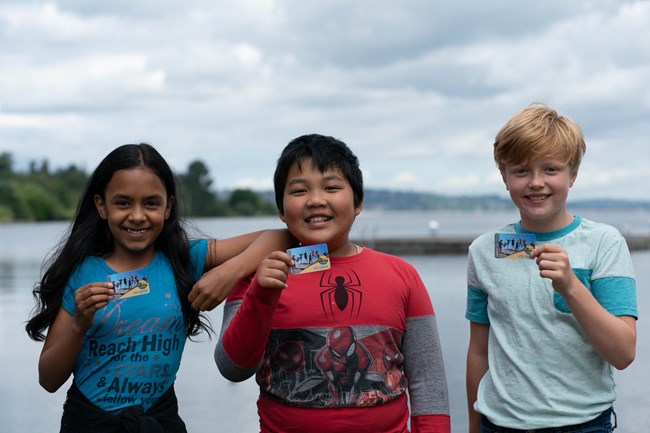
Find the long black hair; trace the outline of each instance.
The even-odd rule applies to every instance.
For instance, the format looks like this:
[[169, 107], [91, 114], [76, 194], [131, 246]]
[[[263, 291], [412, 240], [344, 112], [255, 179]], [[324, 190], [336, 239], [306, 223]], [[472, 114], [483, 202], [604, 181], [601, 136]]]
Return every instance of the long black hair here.
[[202, 330], [212, 330], [205, 318], [196, 310], [191, 307], [188, 296], [195, 282], [189, 272], [190, 257], [188, 236], [178, 213], [175, 176], [164, 158], [148, 143], [122, 145], [110, 152], [100, 163], [90, 177], [77, 208], [76, 216], [70, 227], [64, 236], [64, 240], [44, 263], [45, 272], [33, 291], [33, 295], [37, 304], [32, 315], [25, 327], [29, 337], [37, 341], [45, 340], [44, 331], [52, 325], [62, 304], [64, 288], [71, 275], [87, 256], [103, 256], [113, 250], [113, 238], [106, 221], [99, 217], [94, 200], [95, 195], [104, 196], [107, 185], [117, 170], [145, 167], [153, 171], [160, 179], [165, 187], [168, 198], [173, 201], [169, 216], [165, 221], [162, 231], [155, 242], [155, 249], [164, 253], [171, 263], [185, 320], [186, 334], [189, 337], [196, 335]]

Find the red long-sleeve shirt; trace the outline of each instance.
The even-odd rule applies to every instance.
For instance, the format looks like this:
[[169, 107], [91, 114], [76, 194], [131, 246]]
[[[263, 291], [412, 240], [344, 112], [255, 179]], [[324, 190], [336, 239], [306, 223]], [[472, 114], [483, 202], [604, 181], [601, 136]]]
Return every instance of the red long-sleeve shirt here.
[[[428, 293], [415, 269], [402, 259], [365, 248], [356, 256], [330, 258], [331, 268], [324, 271], [289, 276], [285, 290], [268, 289], [260, 286], [254, 278], [250, 285], [243, 284], [233, 291], [225, 306], [222, 334], [214, 356], [224, 377], [235, 381], [244, 380], [255, 374], [260, 388], [259, 409], [261, 432], [285, 433], [305, 431], [335, 433], [353, 430], [361, 433], [406, 432], [410, 414], [412, 432], [450, 433], [447, 385], [434, 312]], [[407, 392], [412, 409], [409, 414]]]

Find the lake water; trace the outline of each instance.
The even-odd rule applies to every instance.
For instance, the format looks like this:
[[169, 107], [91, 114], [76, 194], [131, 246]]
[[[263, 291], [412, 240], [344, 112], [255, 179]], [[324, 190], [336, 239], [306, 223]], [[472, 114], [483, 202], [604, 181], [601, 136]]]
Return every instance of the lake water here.
[[[37, 364], [42, 344], [29, 340], [24, 330], [24, 323], [33, 305], [31, 290], [38, 279], [43, 258], [56, 243], [67, 227], [67, 223], [52, 223], [0, 225], [0, 364], [3, 373], [0, 377], [0, 412], [4, 421], [0, 431], [8, 433], [53, 432], [58, 430], [67, 384], [54, 394], [49, 394], [38, 385]], [[203, 336], [198, 343], [187, 343], [176, 385], [181, 413], [190, 432], [197, 433], [253, 433], [259, 431], [256, 410], [257, 387], [252, 379], [240, 384], [232, 384], [221, 378], [214, 364], [212, 354], [216, 341]], [[436, 256], [403, 256], [417, 268], [431, 295], [436, 311], [448, 377], [453, 432], [467, 432], [465, 389], [465, 356], [468, 340], [468, 323], [464, 318], [466, 257], [462, 255], [440, 255]], [[615, 408], [618, 415], [619, 433], [646, 433], [650, 427], [650, 327], [646, 319], [650, 306], [650, 250], [632, 253], [637, 279], [637, 295], [640, 314], [636, 360], [627, 370], [616, 372], [618, 397]], [[464, 213], [442, 212], [400, 213], [364, 213], [355, 222], [352, 233], [354, 239], [430, 236], [429, 223], [432, 219], [439, 223], [438, 236], [475, 235], [517, 219], [516, 213]], [[198, 229], [209, 236], [220, 238], [259, 229], [282, 226], [277, 217], [204, 219], [194, 221]], [[646, 234], [650, 233], [650, 212], [577, 212], [584, 217], [614, 225], [625, 233]], [[222, 306], [208, 314], [218, 331], [221, 322]]]

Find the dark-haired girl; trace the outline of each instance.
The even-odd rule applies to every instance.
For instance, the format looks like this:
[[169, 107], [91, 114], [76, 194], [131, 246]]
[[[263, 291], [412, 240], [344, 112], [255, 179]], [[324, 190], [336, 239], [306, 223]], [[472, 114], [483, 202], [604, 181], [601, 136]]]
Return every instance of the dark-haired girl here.
[[[56, 392], [73, 374], [73, 381], [64, 406], [60, 432], [186, 432], [185, 425], [179, 415], [173, 387], [186, 339], [210, 328], [199, 310], [211, 309], [224, 299], [238, 280], [253, 272], [264, 256], [282, 244], [288, 246], [289, 238], [285, 230], [262, 231], [222, 240], [189, 240], [179, 216], [174, 175], [163, 157], [149, 144], [131, 144], [117, 147], [103, 159], [90, 178], [78, 207], [77, 214], [65, 239], [51, 258], [40, 282], [34, 290], [37, 306], [25, 328], [32, 339], [45, 342], [39, 361], [39, 383], [50, 392]], [[112, 281], [125, 281], [131, 278], [136, 284], [116, 291]], [[203, 274], [211, 269], [209, 275], [197, 283]]]

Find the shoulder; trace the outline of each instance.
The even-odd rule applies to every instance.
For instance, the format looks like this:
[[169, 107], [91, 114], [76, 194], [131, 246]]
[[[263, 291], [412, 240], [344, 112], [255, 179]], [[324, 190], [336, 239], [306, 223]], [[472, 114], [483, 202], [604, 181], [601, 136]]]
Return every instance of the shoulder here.
[[398, 268], [411, 270], [415, 271], [415, 267], [408, 262], [402, 258], [397, 256], [382, 252], [366, 247], [364, 249], [368, 255], [367, 257], [372, 260], [374, 264], [381, 263], [385, 264], [390, 264]]
[[612, 245], [620, 243], [625, 243], [625, 239], [618, 229], [610, 225], [604, 223], [596, 222], [587, 219], [581, 218], [580, 225], [577, 232], [592, 243], [598, 243], [602, 245]]
[[95, 273], [99, 271], [105, 271], [108, 269], [107, 266], [102, 258], [98, 256], [86, 256], [78, 266], [76, 266], [71, 275], [71, 278], [81, 278], [86, 275]]

